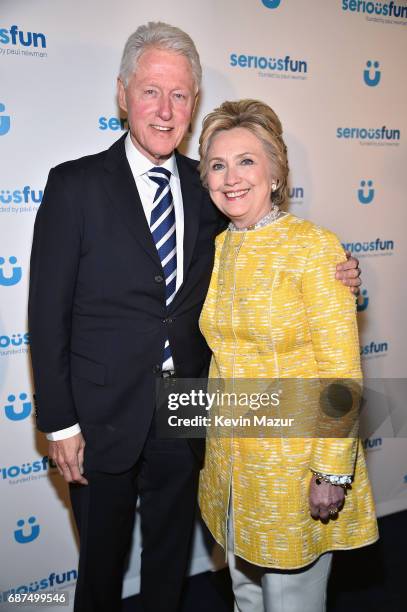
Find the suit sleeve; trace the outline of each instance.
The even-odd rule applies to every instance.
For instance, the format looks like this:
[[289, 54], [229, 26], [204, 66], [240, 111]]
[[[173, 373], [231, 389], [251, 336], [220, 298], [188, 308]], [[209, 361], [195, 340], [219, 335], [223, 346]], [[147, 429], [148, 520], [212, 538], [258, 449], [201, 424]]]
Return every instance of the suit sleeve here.
[[[355, 298], [343, 284], [335, 279], [336, 264], [345, 260], [344, 251], [335, 235], [325, 230], [321, 230], [310, 250], [302, 285], [303, 295], [314, 352], [318, 367], [322, 394], [326, 401], [321, 401], [316, 436], [313, 441], [313, 448], [310, 468], [321, 473], [337, 475], [353, 475], [358, 443], [357, 433], [358, 427], [358, 404], [361, 388], [361, 374]], [[336, 410], [335, 402], [341, 404], [343, 397], [348, 411], [342, 412]]]
[[50, 432], [70, 427], [78, 422], [73, 400], [70, 379], [70, 344], [72, 313], [75, 289], [81, 249], [81, 235], [79, 218], [75, 205], [75, 198], [67, 196], [74, 191], [68, 190], [60, 169], [56, 168], [50, 172], [44, 194], [43, 200], [36, 217], [31, 257], [28, 317], [36, 403], [37, 426], [41, 431]]

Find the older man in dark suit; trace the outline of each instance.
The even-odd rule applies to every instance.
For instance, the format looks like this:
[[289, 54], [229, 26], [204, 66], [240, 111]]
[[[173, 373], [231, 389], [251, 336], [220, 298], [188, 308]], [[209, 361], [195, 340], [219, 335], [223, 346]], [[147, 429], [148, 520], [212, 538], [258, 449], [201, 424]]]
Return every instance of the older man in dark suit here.
[[[131, 540], [136, 501], [140, 497], [142, 537], [141, 596], [146, 612], [174, 612], [178, 609], [193, 526], [199, 461], [186, 440], [163, 440], [154, 435], [155, 387], [156, 377], [199, 377], [205, 373], [210, 353], [198, 329], [198, 319], [211, 274], [214, 237], [225, 224], [200, 185], [196, 163], [175, 151], [188, 130], [199, 91], [201, 72], [199, 57], [191, 37], [177, 28], [161, 23], [148, 23], [130, 36], [124, 51], [118, 83], [119, 104], [128, 114], [130, 132], [104, 152], [65, 163], [51, 170], [35, 226], [31, 265], [29, 321], [39, 429], [51, 440], [49, 453], [71, 488], [71, 500], [80, 535], [80, 560], [75, 602], [75, 612], [118, 612], [121, 608], [121, 593], [124, 564]], [[344, 283], [358, 285], [354, 260], [350, 262]]]

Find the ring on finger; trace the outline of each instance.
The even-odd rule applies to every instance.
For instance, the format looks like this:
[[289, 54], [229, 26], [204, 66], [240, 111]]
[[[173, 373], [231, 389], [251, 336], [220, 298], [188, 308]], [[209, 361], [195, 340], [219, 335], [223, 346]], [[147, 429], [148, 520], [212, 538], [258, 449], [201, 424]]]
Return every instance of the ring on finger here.
[[337, 515], [339, 511], [338, 508], [331, 508], [329, 511], [329, 515], [331, 516], [335, 516]]

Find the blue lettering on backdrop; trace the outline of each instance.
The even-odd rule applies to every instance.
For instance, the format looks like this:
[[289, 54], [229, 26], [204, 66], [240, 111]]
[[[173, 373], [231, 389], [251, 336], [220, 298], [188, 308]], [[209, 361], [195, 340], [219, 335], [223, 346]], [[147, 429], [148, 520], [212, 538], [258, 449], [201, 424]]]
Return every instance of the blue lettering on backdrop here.
[[27, 332], [23, 334], [18, 333], [16, 334], [12, 334], [11, 336], [3, 335], [0, 336], [0, 349], [4, 349], [10, 346], [21, 346], [22, 344], [29, 345], [29, 333]]
[[360, 355], [365, 357], [374, 355], [379, 354], [388, 353], [388, 342], [377, 342], [372, 341], [367, 344], [360, 347]]
[[19, 29], [17, 25], [12, 25], [10, 29], [2, 28], [0, 30], [0, 43], [5, 44], [10, 44], [14, 45], [21, 44], [22, 46], [29, 47], [31, 46], [38, 47], [40, 42], [41, 48], [46, 48], [46, 36], [42, 33], [29, 32], [25, 32]]
[[27, 204], [31, 202], [38, 204], [40, 204], [42, 200], [43, 196], [43, 190], [37, 190], [32, 189], [28, 184], [22, 188], [24, 189], [6, 190], [4, 189], [0, 190], [0, 202], [4, 204], [8, 204], [13, 203], [18, 204], [23, 202]]
[[363, 0], [342, 0], [342, 10], [346, 11], [366, 13], [370, 15], [374, 14], [379, 16], [390, 17], [407, 18], [407, 6], [398, 5], [392, 1], [388, 3], [367, 1]]
[[370, 241], [357, 242], [343, 243], [344, 249], [356, 254], [373, 253], [378, 253], [383, 252], [386, 254], [390, 254], [394, 251], [395, 245], [394, 240], [381, 240], [379, 237], [374, 240]]
[[308, 73], [308, 65], [306, 60], [293, 60], [288, 54], [283, 58], [277, 58], [260, 56], [230, 53], [230, 65], [234, 67], [238, 66], [242, 68], [250, 68], [283, 72], [302, 73]]
[[366, 140], [399, 141], [401, 136], [401, 133], [399, 129], [388, 129], [385, 125], [380, 128], [347, 128], [338, 127], [336, 133], [337, 138]]
[[108, 118], [108, 117], [101, 116], [98, 120], [99, 128], [101, 130], [110, 130], [115, 131], [122, 130], [124, 131], [129, 129], [128, 119], [126, 118], [112, 117]]

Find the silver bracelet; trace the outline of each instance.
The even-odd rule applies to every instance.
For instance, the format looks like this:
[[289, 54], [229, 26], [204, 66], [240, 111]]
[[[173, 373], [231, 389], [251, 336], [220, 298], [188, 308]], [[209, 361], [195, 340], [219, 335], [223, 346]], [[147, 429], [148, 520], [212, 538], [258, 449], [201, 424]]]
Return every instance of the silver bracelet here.
[[316, 479], [317, 485], [322, 483], [317, 481], [323, 481], [329, 484], [345, 487], [352, 483], [352, 475], [333, 475], [323, 474], [312, 469], [311, 470], [314, 475]]

